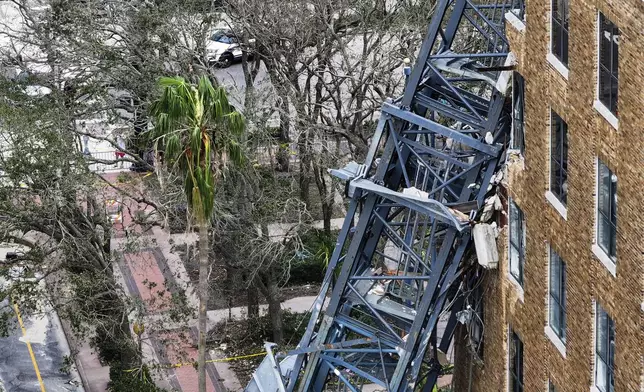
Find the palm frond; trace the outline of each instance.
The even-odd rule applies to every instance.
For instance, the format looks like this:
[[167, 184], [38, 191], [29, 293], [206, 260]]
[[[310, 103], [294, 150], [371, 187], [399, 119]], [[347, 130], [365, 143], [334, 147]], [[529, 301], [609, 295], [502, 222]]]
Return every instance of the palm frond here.
[[213, 172], [212, 159], [216, 157], [224, 166], [228, 160], [240, 165], [244, 161], [243, 146], [239, 139], [243, 134], [245, 125], [243, 117], [230, 106], [224, 88], [214, 87], [207, 76], [202, 76], [195, 86], [180, 77], [163, 77], [158, 82], [162, 90], [160, 96], [149, 108], [154, 120], [154, 129], [151, 133], [156, 146], [159, 140], [164, 147], [167, 164], [184, 172], [184, 189], [192, 212], [198, 219], [207, 219], [212, 213], [214, 202], [215, 177]]

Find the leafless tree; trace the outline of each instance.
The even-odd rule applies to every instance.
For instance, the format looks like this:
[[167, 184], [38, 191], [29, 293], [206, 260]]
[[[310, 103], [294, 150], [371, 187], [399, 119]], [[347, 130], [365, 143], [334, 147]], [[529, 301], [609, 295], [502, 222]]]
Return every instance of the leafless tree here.
[[[404, 84], [403, 59], [414, 56], [434, 2], [321, 0], [287, 2], [255, 0], [228, 0], [227, 11], [246, 41], [255, 40], [247, 47], [255, 57], [253, 61], [243, 64], [248, 86], [255, 76], [260, 65], [264, 64], [274, 88], [274, 98], [267, 103], [276, 109], [280, 117], [279, 143], [284, 150], [291, 144], [299, 160], [300, 198], [310, 206], [309, 189], [311, 181], [315, 183], [320, 197], [325, 229], [329, 233], [333, 206], [334, 189], [326, 173], [326, 168], [349, 156], [359, 159], [366, 153], [380, 106], [385, 99], [399, 94]], [[277, 161], [282, 170], [287, 169], [288, 161]]]

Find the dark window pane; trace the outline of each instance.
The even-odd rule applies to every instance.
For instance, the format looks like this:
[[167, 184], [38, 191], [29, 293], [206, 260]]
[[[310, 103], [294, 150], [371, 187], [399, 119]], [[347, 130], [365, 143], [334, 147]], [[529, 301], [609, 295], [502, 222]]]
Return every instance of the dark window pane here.
[[561, 48], [562, 38], [562, 28], [558, 20], [553, 19], [552, 24], [552, 52], [555, 56], [561, 60], [562, 46]]
[[565, 205], [567, 201], [567, 164], [568, 152], [567, 129], [567, 125], [553, 110], [551, 113], [551, 154], [550, 165], [551, 169], [550, 178], [550, 191]]
[[612, 90], [610, 73], [608, 69], [602, 65], [600, 65], [599, 74], [600, 78], [599, 85], [599, 99], [606, 107], [610, 109], [611, 105], [611, 94]]
[[613, 114], [617, 114], [618, 110], [617, 100], [618, 94], [618, 80], [616, 77], [612, 77], [611, 80], [611, 92], [610, 90], [611, 98], [611, 103], [609, 107], [609, 108]]
[[523, 345], [517, 334], [514, 331], [510, 330], [511, 341], [510, 342], [510, 373], [511, 391], [515, 392], [523, 392]]
[[611, 55], [612, 59], [611, 67], [612, 75], [617, 78], [618, 76], [618, 61], [619, 43], [620, 35], [619, 31], [616, 27], [612, 30], [614, 34], [611, 40], [612, 49], [612, 53]]
[[509, 249], [510, 265], [510, 272], [515, 279], [521, 284], [523, 284], [523, 269], [525, 246], [524, 223], [524, 217], [522, 212], [514, 202], [513, 200], [510, 200], [509, 206], [510, 212], [510, 245]]
[[561, 54], [560, 59], [565, 65], [568, 65], [568, 32], [567, 27], [563, 27], [562, 32]]
[[599, 210], [606, 215], [608, 215], [610, 210], [610, 171], [606, 165], [599, 161], [598, 165], [599, 179], [599, 197], [598, 202]]
[[599, 246], [603, 249], [606, 254], [609, 254], [611, 241], [610, 238], [610, 225], [607, 219], [600, 213], [598, 225], [598, 242]]
[[600, 55], [599, 57], [601, 65], [610, 70], [611, 58], [611, 46], [612, 28], [606, 24], [605, 17], [600, 13], [600, 35], [599, 39], [600, 49]]
[[605, 392], [610, 392], [614, 391], [614, 371], [613, 367], [614, 361], [614, 351], [615, 339], [614, 322], [608, 315], [601, 306], [597, 305], [596, 326], [596, 349], [595, 372], [595, 384], [598, 389]]
[[568, 0], [554, 0], [553, 5], [551, 18], [552, 24], [552, 42], [551, 51], [561, 62], [567, 65], [568, 61]]
[[566, 273], [565, 264], [558, 254], [553, 250], [550, 251], [550, 299], [549, 304], [550, 308], [549, 317], [549, 323], [551, 327], [561, 339], [565, 343], [566, 317], [566, 298], [565, 289]]
[[557, 390], [555, 386], [551, 380], [549, 380], [549, 387], [548, 392], [557, 392]]
[[619, 42], [620, 33], [618, 27], [600, 13], [599, 38], [599, 99], [613, 114], [617, 115], [618, 111], [617, 103], [618, 89], [618, 76]]
[[512, 127], [513, 131], [512, 142], [512, 148], [524, 152], [524, 79], [519, 73], [515, 72], [513, 74], [513, 120]]
[[617, 178], [606, 165], [599, 161], [598, 164], [598, 206], [597, 241], [599, 245], [612, 259], [616, 254], [617, 200], [617, 195], [616, 191], [617, 185]]

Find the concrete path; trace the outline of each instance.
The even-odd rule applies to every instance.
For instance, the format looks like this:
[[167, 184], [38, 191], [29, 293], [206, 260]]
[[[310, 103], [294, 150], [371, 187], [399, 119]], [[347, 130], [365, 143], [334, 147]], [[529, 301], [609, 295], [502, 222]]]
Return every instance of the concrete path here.
[[[197, 359], [197, 336], [196, 319], [190, 319], [183, 322], [172, 322], [168, 313], [172, 308], [172, 296], [183, 289], [186, 293], [189, 306], [195, 310], [198, 303], [196, 295], [180, 258], [172, 253], [171, 235], [158, 228], [142, 233], [140, 227], [133, 226], [132, 217], [137, 211], [144, 210], [148, 207], [129, 200], [123, 200], [124, 208], [122, 222], [114, 225], [114, 233], [112, 247], [118, 261], [118, 269], [114, 272], [121, 280], [129, 295], [139, 301], [143, 309], [144, 315], [131, 315], [131, 322], [143, 320], [146, 327], [141, 337], [144, 361], [150, 365], [159, 364], [164, 368], [155, 372], [158, 385], [169, 390], [189, 392], [197, 391], [198, 374], [192, 363]], [[226, 363], [209, 363], [207, 367], [207, 392], [222, 392], [241, 389], [234, 373], [230, 371]], [[107, 173], [103, 176], [109, 181], [116, 181], [117, 173]], [[212, 359], [218, 356], [217, 351], [207, 355]], [[130, 243], [134, 238], [138, 243], [132, 248]], [[137, 236], [131, 237], [127, 232], [136, 232]], [[183, 240], [195, 240], [188, 235]]]
[[[300, 313], [309, 311], [316, 297], [314, 296], [305, 296], [303, 297], [298, 297], [283, 301], [281, 305], [282, 309]], [[217, 323], [228, 319], [229, 313], [229, 309], [223, 309], [211, 310], [207, 312], [209, 324], [209, 330]], [[244, 307], [235, 307], [230, 309], [230, 313], [234, 319], [245, 319], [247, 315], [247, 307], [243, 306]], [[268, 310], [268, 305], [262, 304], [259, 311], [263, 314], [267, 314]]]

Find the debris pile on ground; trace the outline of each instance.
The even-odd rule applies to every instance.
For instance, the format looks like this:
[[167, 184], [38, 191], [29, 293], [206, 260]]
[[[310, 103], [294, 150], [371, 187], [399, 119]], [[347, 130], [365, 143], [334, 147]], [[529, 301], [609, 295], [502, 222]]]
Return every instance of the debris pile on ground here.
[[[218, 323], [208, 332], [208, 348], [223, 351], [228, 358], [239, 357], [264, 352], [264, 342], [273, 340], [271, 321], [268, 314], [255, 319], [229, 320]], [[283, 314], [283, 341], [279, 346], [280, 350], [287, 351], [295, 348], [306, 328], [311, 313], [294, 313], [284, 309]], [[231, 360], [229, 365], [236, 374], [242, 385], [246, 385], [259, 364], [265, 356], [254, 356], [254, 357]]]

